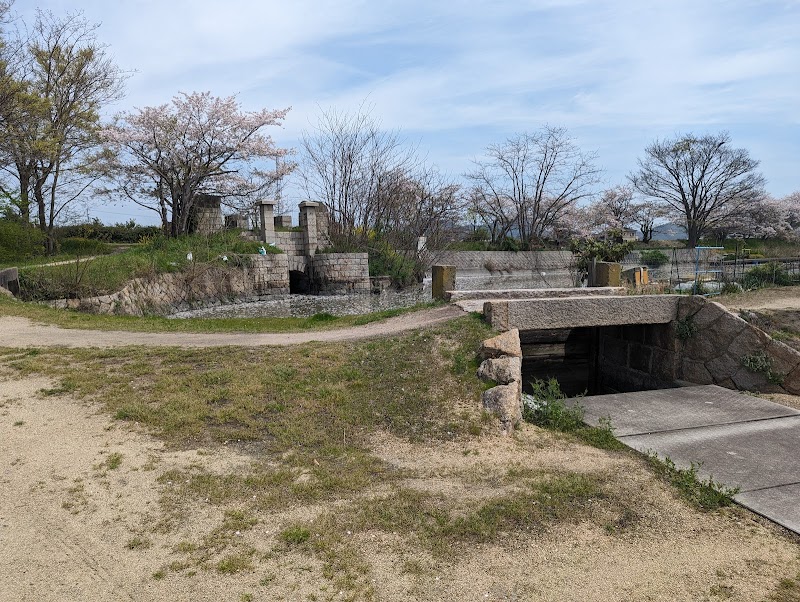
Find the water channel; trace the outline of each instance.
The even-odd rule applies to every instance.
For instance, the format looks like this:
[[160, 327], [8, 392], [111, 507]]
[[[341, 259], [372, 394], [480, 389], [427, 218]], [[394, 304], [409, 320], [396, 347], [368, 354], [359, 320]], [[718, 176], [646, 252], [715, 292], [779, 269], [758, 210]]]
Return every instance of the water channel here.
[[[277, 295], [263, 300], [214, 306], [174, 313], [169, 318], [288, 317], [307, 317], [320, 313], [328, 313], [334, 315], [356, 315], [411, 306], [431, 301], [431, 279], [427, 277], [420, 286], [402, 290], [387, 290], [380, 294], [363, 294], [322, 296], [308, 295]], [[520, 288], [549, 288], [555, 286], [566, 286], [563, 281], [564, 275], [542, 276], [539, 272], [521, 271], [510, 274], [492, 275], [485, 271], [457, 275], [455, 287], [459, 290], [490, 290]]]

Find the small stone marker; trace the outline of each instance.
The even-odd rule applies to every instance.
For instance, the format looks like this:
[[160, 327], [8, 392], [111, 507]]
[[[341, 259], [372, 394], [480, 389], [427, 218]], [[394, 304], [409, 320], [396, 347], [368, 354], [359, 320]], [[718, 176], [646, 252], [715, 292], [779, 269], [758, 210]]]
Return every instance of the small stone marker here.
[[448, 265], [434, 265], [432, 268], [432, 297], [436, 300], [447, 300], [445, 292], [455, 290], [456, 266]]
[[621, 264], [610, 262], [595, 262], [592, 267], [592, 272], [590, 275], [590, 281], [589, 286], [594, 287], [619, 287], [621, 283]]

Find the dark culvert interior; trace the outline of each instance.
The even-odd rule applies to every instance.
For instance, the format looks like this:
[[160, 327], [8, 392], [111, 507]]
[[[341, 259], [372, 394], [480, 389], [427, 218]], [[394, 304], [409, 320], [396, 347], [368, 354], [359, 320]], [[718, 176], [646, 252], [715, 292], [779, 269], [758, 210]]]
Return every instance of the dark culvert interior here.
[[675, 356], [671, 349], [674, 345], [675, 337], [670, 324], [630, 325], [543, 330], [520, 331], [523, 359], [523, 389], [530, 394], [533, 380], [555, 378], [567, 396], [572, 397], [583, 394], [594, 395], [671, 388], [677, 386]]

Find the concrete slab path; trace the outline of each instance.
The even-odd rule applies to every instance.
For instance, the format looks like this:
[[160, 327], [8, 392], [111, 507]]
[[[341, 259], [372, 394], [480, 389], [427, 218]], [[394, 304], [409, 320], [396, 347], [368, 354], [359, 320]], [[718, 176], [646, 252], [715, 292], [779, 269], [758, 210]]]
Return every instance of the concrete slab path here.
[[738, 503], [800, 535], [800, 411], [742, 393], [711, 385], [587, 397], [581, 400], [587, 424], [598, 425], [601, 419], [608, 418], [619, 440], [636, 450], [670, 458], [678, 467], [687, 468], [693, 463], [700, 466], [698, 475], [740, 490], [734, 499]]

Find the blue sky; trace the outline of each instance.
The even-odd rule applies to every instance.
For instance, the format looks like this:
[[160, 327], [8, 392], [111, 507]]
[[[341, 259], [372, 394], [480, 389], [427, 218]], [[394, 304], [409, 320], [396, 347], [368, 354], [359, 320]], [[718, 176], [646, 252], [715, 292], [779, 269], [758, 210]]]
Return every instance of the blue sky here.
[[[567, 127], [583, 151], [596, 151], [608, 187], [623, 182], [650, 141], [679, 133], [730, 132], [734, 145], [746, 148], [760, 163], [771, 194], [781, 197], [800, 188], [800, 1], [713, 0], [631, 1], [604, 0], [480, 1], [370, 1], [138, 0], [16, 0], [14, 11], [32, 22], [36, 6], [61, 14], [81, 9], [88, 20], [102, 24], [97, 33], [123, 69], [136, 71], [127, 84], [128, 96], [109, 111], [166, 103], [177, 91], [209, 91], [218, 96], [237, 94], [245, 109], [292, 107], [283, 129], [270, 132], [281, 146], [298, 147], [300, 134], [314, 123], [320, 109], [355, 110], [365, 102], [385, 128], [396, 129], [442, 170], [459, 179], [487, 145], [546, 124]], [[145, 215], [131, 205], [97, 207], [92, 212], [108, 223]], [[297, 186], [289, 189], [297, 201], [302, 194]]]

